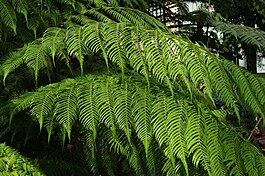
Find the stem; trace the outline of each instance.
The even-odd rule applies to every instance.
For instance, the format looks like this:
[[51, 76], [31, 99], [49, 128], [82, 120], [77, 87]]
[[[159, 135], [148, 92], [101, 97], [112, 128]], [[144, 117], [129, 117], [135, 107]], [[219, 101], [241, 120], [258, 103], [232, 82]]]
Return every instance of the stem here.
[[257, 122], [255, 126], [251, 132], [251, 133], [248, 138], [247, 140], [249, 141], [255, 130], [263, 118], [261, 117]]

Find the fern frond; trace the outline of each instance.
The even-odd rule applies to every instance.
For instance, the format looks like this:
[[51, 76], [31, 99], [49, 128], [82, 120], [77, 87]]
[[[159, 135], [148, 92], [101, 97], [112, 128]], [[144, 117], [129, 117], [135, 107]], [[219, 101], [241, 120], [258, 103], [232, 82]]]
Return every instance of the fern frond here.
[[102, 50], [104, 59], [105, 59], [106, 65], [109, 70], [109, 65], [107, 53], [106, 48], [105, 49], [106, 41], [102, 38], [104, 38], [104, 33], [102, 33], [103, 27], [103, 25], [99, 23], [94, 22], [90, 22], [92, 23], [85, 26], [84, 27], [84, 31], [83, 40], [86, 45], [94, 52], [99, 52], [97, 51]]
[[96, 92], [97, 96], [96, 100], [97, 104], [97, 106], [100, 116], [100, 121], [113, 131], [114, 135], [115, 135], [117, 127], [116, 121], [116, 117], [114, 111], [114, 94], [113, 90], [117, 89], [117, 86], [113, 87], [112, 81], [115, 81], [110, 78], [110, 79], [105, 82], [105, 83], [103, 82], [97, 86], [98, 91]]
[[177, 167], [177, 163], [175, 157], [176, 155], [180, 159], [185, 168], [186, 173], [188, 176], [188, 166], [186, 161], [187, 151], [186, 143], [184, 138], [186, 118], [187, 114], [185, 104], [184, 102], [180, 102], [180, 106], [178, 107], [176, 102], [172, 99], [168, 98], [162, 96], [157, 102], [154, 106], [154, 119], [154, 133], [155, 133], [159, 143], [161, 146], [166, 145], [164, 150], [165, 154], [170, 160], [173, 168]]
[[116, 92], [115, 93], [114, 98], [115, 96], [114, 108], [114, 112], [117, 118], [117, 123], [119, 127], [119, 128], [123, 130], [126, 136], [129, 143], [131, 143], [132, 123], [133, 125], [132, 119], [132, 115], [131, 117], [132, 111], [132, 104], [131, 99], [132, 95], [128, 87], [128, 85], [129, 84], [125, 83], [125, 87], [123, 89]]
[[225, 72], [224, 62], [221, 60], [215, 57], [214, 54], [213, 54], [208, 51], [208, 52], [204, 54], [209, 55], [207, 56], [213, 56], [209, 58], [207, 60], [208, 73], [211, 79], [211, 82], [215, 84], [214, 85], [215, 92], [221, 100], [225, 102], [229, 107], [233, 108], [234, 111], [239, 119], [240, 120], [239, 112], [237, 103], [236, 102], [236, 96], [234, 93], [233, 88], [228, 75], [230, 75], [229, 74]]
[[231, 133], [224, 133], [224, 137], [223, 135], [224, 141], [224, 151], [226, 155], [225, 156], [227, 164], [228, 169], [231, 170], [231, 174], [236, 174], [241, 176], [241, 175], [243, 176], [246, 171], [244, 164], [242, 161], [242, 157], [241, 152], [236, 152], [241, 150], [240, 140], [237, 138], [235, 139], [234, 135]]
[[[136, 9], [120, 8], [116, 8], [113, 10], [115, 10], [127, 18], [130, 22], [131, 23], [136, 25], [143, 26], [150, 29], [154, 28], [159, 29], [166, 31], [170, 31], [163, 23], [159, 21], [155, 18], [141, 11]], [[123, 22], [125, 21], [121, 21], [119, 22]]]
[[209, 162], [209, 166], [208, 171], [209, 175], [221, 176], [222, 174], [223, 176], [227, 175], [227, 171], [226, 168], [223, 163], [224, 158], [223, 153], [221, 146], [221, 140], [219, 135], [220, 131], [219, 132], [218, 122], [210, 116], [208, 114], [204, 114], [205, 120], [205, 132], [205, 140], [204, 142], [206, 147], [207, 155], [208, 155], [207, 160]]
[[[261, 99], [257, 97], [257, 92], [260, 92], [261, 88], [258, 84], [256, 89], [255, 87], [256, 90], [253, 91], [253, 89], [248, 77], [250, 75], [246, 71], [241, 68], [239, 68], [228, 61], [224, 61], [226, 67], [225, 68], [232, 78], [234, 82], [235, 82], [238, 89], [240, 98], [242, 98], [255, 113], [257, 113], [263, 117], [265, 116], [264, 111], [263, 104], [261, 104], [262, 101], [259, 100]], [[251, 80], [252, 84], [256, 80], [255, 77], [250, 77], [254, 80]], [[263, 92], [262, 90], [261, 94]]]
[[[174, 98], [161, 91], [159, 88], [151, 89], [142, 82], [132, 81], [127, 77], [123, 80], [118, 76], [99, 76], [92, 75], [75, 79], [70, 79], [41, 88], [34, 93], [28, 93], [12, 100], [14, 113], [30, 108], [32, 109], [32, 115], [43, 119], [43, 124], [47, 129], [50, 136], [54, 127], [60, 127], [63, 143], [67, 134], [70, 139], [72, 125], [76, 123], [80, 124], [86, 129], [88, 137], [87, 141], [92, 148], [86, 152], [91, 156], [95, 159], [89, 161], [94, 172], [97, 172], [96, 160], [98, 160], [97, 155], [98, 150], [108, 150], [127, 159], [130, 166], [137, 173], [141, 175], [151, 172], [154, 176], [156, 172], [156, 160], [163, 158], [160, 168], [167, 174], [182, 175], [186, 175], [199, 171], [193, 170], [190, 172], [191, 165], [203, 168], [210, 175], [221, 175], [247, 173], [261, 172], [253, 163], [257, 163], [262, 170], [265, 164], [260, 162], [263, 158], [253, 145], [244, 141], [238, 132], [230, 133], [235, 129], [223, 124], [225, 113], [213, 111], [197, 97], [190, 101], [186, 99], [187, 97], [180, 94], [179, 96]], [[152, 145], [154, 144], [159, 146], [155, 146], [159, 152], [154, 151]], [[98, 139], [104, 147], [98, 145]], [[146, 157], [139, 158], [143, 153]], [[243, 155], [244, 152], [250, 152], [246, 155]], [[222, 145], [226, 145], [223, 151]]]
[[17, 11], [18, 12], [23, 14], [26, 21], [27, 23], [28, 19], [28, 9], [29, 9], [27, 0], [12, 0], [11, 3], [12, 1], [12, 5]]
[[256, 150], [256, 148], [254, 148], [254, 146], [249, 145], [245, 143], [242, 143], [241, 146], [241, 151], [243, 155], [244, 153], [243, 161], [244, 159], [244, 163], [247, 173], [249, 173], [249, 175], [258, 176], [258, 168], [255, 166], [257, 165], [256, 160], [256, 153], [252, 151], [254, 150], [252, 149]]
[[114, 26], [106, 26], [105, 31], [106, 36], [103, 37], [105, 37], [107, 54], [112, 62], [117, 64], [120, 68], [122, 72], [123, 77], [124, 77], [126, 64], [126, 51], [123, 45], [126, 43], [123, 43], [122, 38], [124, 35], [122, 34], [123, 30], [121, 30], [123, 26], [118, 23], [112, 25]]
[[31, 107], [31, 106], [34, 101], [35, 94], [32, 92], [28, 92], [26, 93], [25, 93], [19, 97], [18, 97], [15, 99], [11, 100], [12, 105], [11, 106], [12, 109], [10, 113], [10, 125], [11, 123], [13, 118], [17, 113], [26, 109], [30, 107]]
[[102, 6], [104, 7], [91, 9], [87, 11], [87, 14], [92, 15], [92, 17], [96, 18], [97, 21], [106, 23], [109, 22], [115, 22], [132, 24], [138, 26], [142, 26], [148, 29], [152, 29], [154, 28], [159, 29], [170, 32], [170, 30], [162, 23], [153, 17], [139, 10], [127, 8], [119, 7], [110, 7]]
[[[155, 176], [156, 170], [156, 162], [161, 156], [162, 160], [159, 168], [169, 175], [187, 175], [197, 171], [189, 171], [192, 166], [201, 168], [210, 175], [222, 175], [233, 174], [238, 175], [246, 173], [250, 175], [261, 172], [254, 164], [259, 165], [263, 169], [262, 157], [253, 145], [242, 140], [238, 132], [233, 133], [237, 142], [227, 146], [223, 151], [222, 146], [231, 142], [231, 136], [224, 126], [225, 116], [215, 106], [214, 98], [223, 101], [227, 106], [229, 111], [235, 112], [238, 116], [238, 105], [244, 105], [258, 115], [264, 117], [264, 92], [261, 81], [249, 73], [209, 52], [206, 48], [160, 28], [156, 29], [155, 24], [144, 20], [140, 21], [140, 16], [128, 9], [101, 7], [81, 15], [94, 17], [101, 22], [84, 18], [78, 21], [81, 25], [68, 21], [66, 29], [52, 28], [47, 30], [42, 41], [38, 40], [29, 44], [21, 55], [16, 57], [4, 71], [5, 77], [23, 63], [34, 70], [36, 80], [40, 69], [51, 67], [49, 56], [64, 56], [69, 61], [69, 55], [78, 58], [82, 69], [84, 58], [90, 50], [98, 54], [102, 54], [108, 68], [110, 62], [117, 65], [122, 73], [122, 78], [109, 72], [107, 76], [100, 76], [92, 75], [75, 79], [71, 79], [39, 89], [34, 93], [28, 93], [12, 100], [13, 116], [18, 112], [30, 108], [32, 113], [39, 121], [40, 127], [45, 126], [48, 132], [48, 141], [55, 126], [59, 128], [64, 143], [66, 136], [70, 139], [73, 125], [77, 124], [83, 126], [87, 132], [87, 145], [92, 148], [86, 152], [93, 158], [88, 161], [92, 170], [96, 173], [99, 168], [94, 162], [107, 162], [104, 168], [108, 174], [115, 176], [116, 172], [113, 166], [117, 161], [125, 160], [134, 174], [143, 175], [150, 172]], [[145, 77], [145, 81], [130, 79], [126, 76], [128, 70], [136, 71], [135, 75], [141, 75]], [[117, 21], [136, 21], [131, 23], [108, 20], [109, 16], [115, 17]], [[153, 143], [160, 152], [153, 151]], [[246, 156], [241, 156], [243, 152], [247, 152]], [[235, 150], [238, 143], [240, 150]], [[226, 152], [232, 155], [227, 157]], [[59, 46], [55, 45], [58, 40]]]
[[[43, 118], [43, 122], [41, 122], [46, 129], [48, 136], [48, 143], [50, 143], [51, 135], [53, 134], [53, 130], [58, 126], [59, 126], [57, 120], [56, 122], [56, 118], [54, 114], [51, 114], [47, 116], [43, 116], [44, 120]], [[39, 120], [41, 119], [40, 117]]]
[[152, 96], [149, 92], [147, 86], [145, 89], [141, 90], [136, 90], [135, 94], [133, 96], [133, 103], [132, 112], [135, 123], [135, 128], [137, 135], [142, 142], [145, 148], [145, 153], [148, 154], [150, 149], [151, 140], [152, 140], [153, 129], [151, 123], [151, 112], [152, 100]]
[[88, 14], [95, 18], [96, 18], [96, 20], [104, 22], [110, 22], [113, 20], [104, 14], [100, 12], [96, 9], [91, 9], [87, 11]]
[[264, 163], [260, 162], [264, 160], [264, 157], [260, 152], [254, 145], [250, 144], [247, 140], [243, 139], [241, 135], [237, 135], [235, 130], [231, 127], [230, 127], [225, 126], [222, 134], [223, 146], [225, 154], [225, 159], [227, 163], [227, 167], [231, 174], [238, 175], [264, 175], [263, 171], [264, 167]]
[[89, 166], [89, 167], [94, 174], [98, 174], [98, 168], [96, 154], [96, 144], [94, 131], [85, 130], [84, 133], [85, 137], [84, 148], [84, 152], [86, 157], [86, 161]]
[[[36, 100], [35, 104], [31, 110], [32, 115], [38, 119], [40, 125], [40, 129], [41, 131], [43, 124], [45, 118], [46, 120], [46, 117], [52, 115], [52, 111], [54, 110], [54, 104], [56, 97], [57, 92], [56, 89], [59, 86], [50, 85], [52, 86], [45, 87], [44, 91], [45, 91], [44, 95], [40, 88], [40, 90], [37, 95], [35, 95], [34, 99]], [[50, 134], [51, 132], [47, 133]], [[39, 93], [39, 97], [38, 95]]]
[[144, 175], [144, 168], [145, 168], [142, 161], [141, 155], [141, 151], [139, 151], [139, 147], [133, 144], [130, 145], [131, 151], [131, 153], [129, 153], [129, 151], [127, 156], [129, 161], [130, 166], [135, 170], [137, 176], [138, 175]]
[[142, 43], [142, 36], [139, 28], [136, 27], [134, 30], [128, 30], [127, 34], [124, 36], [124, 42], [126, 42], [127, 46], [127, 52], [130, 65], [138, 72], [139, 72], [144, 75], [145, 79], [147, 80], [148, 84], [150, 84], [149, 79], [149, 69], [147, 63], [146, 56], [147, 54], [145, 48], [144, 50], [145, 46]]
[[76, 25], [72, 25], [68, 27], [68, 31], [66, 33], [66, 38], [65, 40], [69, 54], [73, 56], [77, 57], [78, 60], [80, 65], [81, 75], [83, 74], [83, 70], [84, 56], [89, 54], [89, 50], [87, 46], [84, 43], [82, 39], [83, 39], [83, 30], [82, 26]]
[[56, 118], [66, 131], [68, 135], [68, 138], [70, 141], [71, 137], [71, 130], [74, 123], [77, 117], [78, 109], [77, 105], [76, 88], [76, 83], [73, 81], [75, 80], [66, 80], [66, 81], [62, 90], [60, 90], [60, 86], [58, 91], [62, 91], [59, 99], [57, 99], [57, 102], [54, 111]]
[[48, 56], [47, 49], [45, 46], [38, 43], [30, 43], [27, 48], [23, 57], [26, 64], [26, 65], [34, 70], [35, 81], [37, 82], [38, 77], [39, 73], [40, 70], [44, 68], [48, 68], [51, 66], [49, 57]]
[[99, 120], [99, 116], [96, 105], [95, 98], [95, 91], [93, 87], [93, 80], [88, 80], [84, 82], [83, 85], [81, 84], [79, 89], [77, 90], [78, 104], [80, 111], [79, 119], [80, 121], [86, 129], [89, 129], [92, 133], [94, 142], [96, 139], [98, 126]]
[[56, 54], [61, 53], [64, 48], [66, 48], [64, 40], [65, 38], [65, 34], [66, 30], [61, 28], [57, 28], [53, 27], [55, 28], [48, 28], [45, 32], [43, 36], [42, 43], [46, 48], [47, 46], [47, 50], [50, 50], [53, 61], [54, 64], [55, 62], [55, 58]]
[[[145, 46], [146, 51], [148, 54], [146, 56], [147, 62], [150, 69], [155, 78], [161, 82], [165, 82], [168, 86], [173, 96], [174, 94], [173, 87], [170, 78], [167, 67], [168, 67], [168, 63], [166, 62], [166, 58], [162, 48], [163, 45], [161, 41], [160, 43], [159, 36], [160, 38], [159, 33], [158, 31], [155, 31], [153, 35], [146, 35], [145, 33], [142, 35], [143, 37], [143, 41]], [[147, 36], [148, 37], [145, 37], [143, 36]]]
[[233, 36], [240, 41], [250, 45], [255, 46], [261, 51], [265, 51], [265, 32], [258, 29], [252, 28], [250, 27], [233, 24], [229, 24], [222, 22], [215, 22], [214, 25], [215, 29], [218, 31], [222, 32], [227, 35], [231, 35]]
[[205, 157], [207, 152], [204, 144], [203, 141], [204, 120], [203, 119], [202, 114], [198, 113], [195, 108], [191, 107], [188, 107], [187, 112], [188, 113], [187, 116], [188, 117], [187, 121], [187, 125], [185, 133], [185, 137], [187, 142], [187, 148], [189, 151], [190, 152], [189, 155], [191, 154], [193, 155], [192, 160], [192, 161], [196, 167], [197, 166], [201, 163], [205, 168], [207, 170], [209, 170], [209, 165], [208, 165], [206, 157]]
[[205, 86], [203, 91], [211, 100], [213, 103], [213, 92], [211, 84], [210, 74], [207, 73], [207, 66], [203, 63], [207, 63], [207, 59], [208, 59], [206, 54], [199, 46], [198, 48], [198, 44], [194, 45], [195, 44], [191, 45], [188, 43], [190, 41], [182, 42], [179, 44], [181, 45], [180, 50], [183, 60], [183, 61], [186, 66], [193, 83], [193, 85], [196, 84]]
[[105, 14], [111, 17], [108, 17], [114, 21], [123, 22], [127, 22], [129, 23], [134, 21], [136, 20], [131, 20], [127, 18], [123, 15], [120, 13], [116, 11], [116, 8], [110, 7], [104, 7], [102, 8], [103, 12], [107, 13]]
[[5, 0], [1, 0], [0, 3], [0, 9], [1, 21], [6, 25], [11, 28], [13, 29], [14, 33], [16, 33], [16, 24], [17, 20], [16, 18], [16, 14], [14, 10], [9, 2], [10, 1]]
[[25, 62], [24, 61], [23, 57], [26, 50], [26, 47], [25, 47], [23, 48], [22, 48], [17, 51], [13, 52], [7, 57], [6, 58], [3, 64], [1, 64], [0, 69], [1, 71], [2, 69], [3, 79], [3, 83], [5, 84], [6, 79], [9, 74], [16, 69], [21, 65]]

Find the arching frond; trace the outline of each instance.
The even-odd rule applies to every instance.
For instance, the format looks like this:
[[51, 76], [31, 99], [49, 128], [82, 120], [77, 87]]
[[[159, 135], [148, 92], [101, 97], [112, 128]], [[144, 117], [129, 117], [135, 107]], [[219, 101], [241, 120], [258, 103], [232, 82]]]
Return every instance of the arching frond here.
[[225, 165], [223, 164], [224, 158], [224, 152], [222, 151], [221, 144], [222, 141], [221, 140], [219, 134], [221, 132], [219, 127], [218, 126], [218, 122], [210, 116], [208, 114], [204, 114], [205, 120], [205, 131], [205, 139], [204, 143], [206, 143], [206, 147], [208, 158], [207, 156], [207, 161], [209, 164], [209, 169], [208, 171], [209, 175], [216, 175], [214, 176], [223, 175], [223, 176], [227, 175], [227, 171]]
[[3, 78], [3, 82], [5, 85], [5, 81], [7, 77], [10, 73], [16, 69], [21, 65], [25, 62], [24, 61], [23, 56], [26, 50], [26, 47], [24, 47], [19, 50], [12, 53], [8, 56], [8, 60], [7, 58], [5, 63], [0, 66], [0, 70], [2, 70]]
[[97, 174], [98, 172], [97, 160], [96, 155], [96, 147], [95, 134], [94, 134], [90, 131], [85, 131], [85, 135], [84, 152], [86, 157], [86, 161], [89, 166], [89, 167], [94, 174]]
[[[239, 68], [228, 61], [224, 61], [226, 67], [225, 67], [232, 78], [236, 83], [239, 93], [240, 91], [239, 95], [248, 105], [254, 112], [262, 116], [262, 118], [265, 114], [264, 113], [264, 108], [263, 101], [265, 100], [261, 100], [260, 94], [261, 95], [263, 95], [264, 91], [262, 87], [261, 89], [261, 84], [259, 84], [259, 80], [255, 77], [250, 75], [251, 74], [241, 68]], [[252, 87], [253, 85], [257, 85], [256, 86], [254, 91]]]
[[238, 40], [245, 43], [256, 47], [261, 51], [265, 51], [265, 32], [258, 29], [252, 28], [250, 27], [233, 24], [230, 24], [222, 22], [215, 22], [214, 24], [214, 28], [218, 31], [222, 32], [227, 35], [231, 35], [235, 37]]
[[[181, 160], [183, 165], [184, 165], [186, 172], [187, 176], [188, 174], [188, 166], [186, 161], [187, 151], [187, 147], [186, 147], [184, 135], [185, 131], [185, 123], [187, 115], [187, 107], [185, 107], [185, 102], [181, 102], [179, 107], [176, 106], [176, 102], [172, 99], [168, 99], [164, 97], [162, 97], [162, 101], [160, 100], [156, 106], [155, 113], [159, 112], [157, 108], [161, 107], [161, 105], [162, 105], [163, 109], [160, 110], [161, 115], [160, 117], [160, 114], [155, 114], [154, 122], [155, 132], [157, 136], [161, 136], [159, 144], [162, 145], [166, 145], [166, 148], [164, 149], [165, 155], [169, 158], [172, 163], [172, 168], [178, 167], [177, 160], [176, 162], [175, 156], [176, 156]], [[161, 138], [166, 139], [162, 144]], [[160, 104], [161, 101], [161, 103], [165, 103], [167, 104]], [[160, 118], [164, 116], [164, 119]]]
[[[71, 136], [71, 129], [74, 124], [80, 124], [86, 129], [85, 135], [87, 135], [87, 145], [91, 147], [85, 151], [93, 158], [88, 160], [91, 168], [95, 174], [98, 166], [94, 163], [98, 161], [98, 150], [106, 150], [106, 147], [117, 155], [121, 155], [126, 159], [133, 170], [140, 175], [146, 172], [143, 167], [147, 167], [148, 172], [152, 173], [156, 173], [156, 162], [161, 162], [161, 157], [164, 158], [162, 163], [164, 172], [168, 174], [172, 173], [182, 175], [200, 171], [190, 170], [193, 167], [201, 167], [211, 175], [221, 175], [247, 173], [261, 173], [264, 167], [263, 157], [253, 145], [243, 139], [233, 127], [226, 128], [223, 122], [225, 113], [219, 112], [220, 110], [211, 111], [207, 105], [201, 102], [200, 97], [194, 97], [192, 101], [187, 100], [185, 96], [181, 95], [172, 97], [169, 93], [162, 92], [159, 87], [154, 88], [150, 88], [143, 82], [135, 80], [131, 81], [128, 77], [121, 78], [114, 75], [110, 76], [98, 76], [92, 75], [75, 79], [70, 79], [41, 88], [36, 93], [28, 93], [12, 100], [14, 110], [13, 114], [27, 108], [31, 108], [32, 115], [38, 118], [40, 124], [49, 125], [49, 133], [59, 124], [64, 136], [68, 134], [69, 139]], [[160, 152], [154, 152], [152, 145], [156, 145], [156, 147]], [[142, 159], [138, 159], [142, 154], [146, 155]], [[252, 162], [259, 164], [259, 169]], [[100, 146], [102, 141], [105, 147]], [[249, 154], [243, 156], [246, 151]], [[100, 145], [96, 142], [100, 140]], [[108, 172], [116, 172], [109, 170]]]
[[[191, 42], [173, 34], [168, 32], [154, 29], [152, 30], [140, 27], [136, 27], [125, 23], [105, 23], [92, 21], [88, 25], [82, 26], [68, 27], [67, 32], [66, 41], [70, 55], [74, 53], [78, 56], [81, 64], [84, 56], [89, 47], [93, 52], [101, 51], [108, 67], [109, 60], [119, 66], [124, 76], [127, 64], [144, 75], [147, 81], [152, 77], [158, 81], [167, 85], [171, 91], [173, 96], [175, 91], [179, 91], [186, 92], [180, 89], [187, 88], [189, 92], [196, 92], [208, 100], [214, 107], [214, 99], [216, 95], [221, 100], [238, 115], [238, 107], [240, 102], [239, 98], [239, 94], [243, 95], [243, 92], [234, 92], [233, 87], [235, 83], [239, 87], [238, 90], [245, 90], [243, 100], [248, 103], [253, 111], [262, 115], [264, 101], [260, 104], [257, 102], [253, 104], [254, 99], [258, 99], [257, 97], [259, 90], [246, 89], [247, 79], [247, 75], [242, 74], [241, 81], [245, 80], [243, 85], [236, 78], [233, 83], [229, 78], [230, 72], [226, 69], [228, 61], [223, 60], [212, 54], [205, 48]], [[50, 66], [49, 59], [45, 59], [46, 51], [45, 46], [34, 44], [30, 44], [27, 49], [25, 54], [26, 64], [34, 69], [36, 78], [39, 69]], [[233, 69], [232, 75], [239, 70], [236, 66], [231, 66], [236, 69]], [[252, 85], [256, 78], [252, 76]], [[185, 85], [180, 87], [178, 84]], [[52, 56], [55, 50], [53, 48]]]
[[[137, 10], [122, 8], [103, 7], [99, 9], [90, 9], [85, 13], [89, 15], [95, 16], [98, 21], [109, 22], [115, 20], [110, 18], [116, 18], [117, 21], [122, 22], [126, 22], [125, 24], [121, 23], [110, 23], [109, 27], [88, 18], [87, 16], [81, 15], [72, 16], [71, 18], [86, 24], [86, 26], [81, 26], [76, 24], [70, 23], [67, 24], [67, 29], [53, 27], [46, 30], [43, 36], [42, 40], [38, 40], [27, 45], [23, 61], [28, 65], [26, 66], [33, 68], [35, 74], [35, 78], [37, 81], [39, 70], [45, 68], [51, 71], [51, 64], [49, 59], [44, 60], [44, 57], [48, 58], [50, 54], [55, 65], [55, 57], [63, 58], [68, 62], [69, 62], [67, 57], [65, 57], [65, 50], [67, 50], [70, 55], [77, 58], [79, 61], [82, 74], [83, 72], [83, 67], [84, 57], [91, 54], [90, 49], [95, 52], [102, 50], [108, 68], [108, 62], [107, 55], [112, 56], [112, 60], [120, 65], [124, 73], [125, 66], [125, 62], [124, 60], [127, 54], [121, 50], [124, 46], [120, 43], [128, 33], [125, 33], [123, 29], [119, 30], [119, 28], [124, 28], [127, 24], [132, 25], [133, 24], [141, 26], [142, 25], [150, 29], [157, 28], [167, 30], [164, 24], [153, 18], [150, 20], [151, 17]], [[19, 65], [11, 59], [5, 59], [9, 61], [4, 65], [9, 65], [9, 67], [14, 68], [18, 67], [22, 62]], [[39, 22], [33, 23], [30, 18], [28, 26], [33, 25], [35, 32], [38, 27], [34, 26]], [[5, 76], [6, 77], [13, 69], [9, 71], [6, 71]], [[116, 35], [109, 35], [112, 30]], [[120, 44], [120, 48], [113, 50], [113, 49], [118, 47]], [[112, 51], [116, 51], [114, 55], [113, 55]]]
[[260, 175], [258, 174], [264, 175], [264, 173], [261, 173], [264, 167], [260, 165], [260, 163], [263, 159], [263, 157], [255, 146], [251, 145], [249, 145], [250, 143], [242, 138], [242, 136], [235, 136], [235, 131], [234, 129], [225, 127], [227, 129], [223, 130], [222, 136], [222, 140], [225, 142], [223, 144], [225, 152], [225, 161], [227, 162], [227, 166], [230, 171], [231, 174], [241, 175], [245, 175], [247, 173], [250, 175]]
[[131, 143], [131, 137], [132, 129], [131, 131], [132, 126], [134, 123], [132, 122], [131, 115], [133, 110], [131, 109], [132, 107], [131, 97], [132, 95], [129, 89], [127, 84], [125, 84], [125, 86], [121, 91], [121, 92], [115, 95], [114, 94], [115, 99], [114, 108], [114, 112], [116, 115], [117, 119], [117, 123], [120, 129], [122, 129], [126, 135], [128, 142]]
[[77, 89], [78, 104], [80, 108], [80, 110], [79, 121], [83, 124], [86, 129], [89, 129], [92, 134], [93, 140], [95, 142], [97, 134], [98, 125], [99, 121], [99, 117], [97, 109], [95, 102], [94, 96], [95, 92], [93, 88], [93, 80], [89, 80], [88, 82], [82, 84], [78, 90]]

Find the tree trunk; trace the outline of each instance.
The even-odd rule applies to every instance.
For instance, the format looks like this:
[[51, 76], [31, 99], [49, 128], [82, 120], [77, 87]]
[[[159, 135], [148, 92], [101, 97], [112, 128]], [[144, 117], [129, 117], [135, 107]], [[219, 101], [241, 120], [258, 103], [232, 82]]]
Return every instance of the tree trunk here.
[[254, 74], [257, 73], [257, 58], [256, 51], [255, 47], [246, 45], [244, 49], [245, 50], [247, 65], [247, 70]]

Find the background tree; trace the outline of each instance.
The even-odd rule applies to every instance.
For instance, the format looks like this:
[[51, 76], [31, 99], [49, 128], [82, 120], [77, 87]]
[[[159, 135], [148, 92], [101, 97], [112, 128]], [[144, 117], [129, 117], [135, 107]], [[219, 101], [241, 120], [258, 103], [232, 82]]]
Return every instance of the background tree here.
[[[189, 36], [192, 41], [197, 42], [201, 42], [213, 51], [230, 60], [234, 61], [234, 63], [239, 64], [238, 59], [246, 59], [246, 69], [253, 73], [257, 73], [257, 63], [261, 63], [260, 59], [262, 59], [264, 55], [263, 50], [261, 50], [249, 43], [249, 40], [247, 40], [243, 37], [237, 37], [241, 35], [245, 36], [240, 29], [241, 25], [259, 29], [264, 31], [264, 14], [262, 10], [264, 6], [264, 1], [255, 1], [257, 0], [249, 1], [224, 1], [214, 0], [210, 1], [206, 0], [207, 1], [188, 1], [194, 3], [201, 3], [201, 10], [197, 10], [191, 13], [184, 13], [184, 17], [180, 18], [184, 20], [179, 20], [180, 15], [175, 18], [170, 18], [173, 24], [178, 24], [172, 26], [174, 27], [178, 26], [179, 32]], [[209, 14], [205, 13], [209, 10], [214, 10], [215, 15], [220, 21], [220, 16], [221, 14], [221, 19], [226, 21], [226, 23], [238, 24], [238, 27], [234, 26], [235, 27], [231, 30], [230, 26], [220, 25], [218, 26], [223, 28], [222, 29], [216, 28], [218, 32], [221, 32], [221, 36], [217, 34], [214, 30], [208, 30], [212, 27], [216, 27], [216, 23], [215, 20], [209, 19]], [[168, 1], [168, 3], [179, 4], [174, 1]], [[231, 31], [228, 33], [222, 33], [225, 31]], [[210, 4], [211, 8], [208, 7]], [[220, 42], [220, 37], [222, 38]]]

